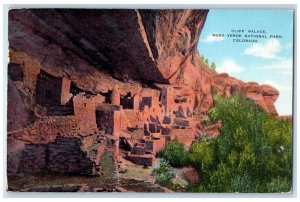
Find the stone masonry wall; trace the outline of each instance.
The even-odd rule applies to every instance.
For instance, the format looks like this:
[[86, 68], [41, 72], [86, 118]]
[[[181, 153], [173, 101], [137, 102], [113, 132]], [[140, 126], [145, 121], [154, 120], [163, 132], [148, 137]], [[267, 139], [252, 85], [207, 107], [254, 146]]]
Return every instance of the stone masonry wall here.
[[79, 126], [81, 131], [86, 132], [91, 132], [97, 129], [96, 120], [96, 114], [95, 109], [96, 111], [96, 106], [94, 101], [93, 98], [88, 98], [83, 94], [78, 94], [73, 98], [74, 108], [74, 112], [75, 116], [78, 120]]
[[65, 105], [71, 98], [73, 96], [70, 92], [71, 81], [69, 79], [63, 78], [62, 79], [61, 95], [61, 105]]
[[130, 123], [131, 127], [143, 128], [144, 124], [144, 112], [142, 112], [138, 110], [126, 110], [125, 108], [124, 112], [129, 123]]
[[54, 141], [47, 144], [26, 144], [21, 154], [21, 160], [19, 166], [18, 173], [42, 173], [46, 172], [58, 174], [73, 174], [88, 175], [92, 175], [96, 174], [95, 163], [88, 158], [87, 152], [82, 149], [82, 140], [78, 138], [62, 137], [58, 137]]
[[72, 138], [60, 137], [53, 142], [49, 144], [48, 149], [48, 155], [47, 170], [52, 173], [69, 174], [74, 174], [91, 175], [95, 174], [94, 166], [94, 162], [91, 161], [87, 155], [87, 152], [81, 150], [81, 140], [77, 138]]
[[27, 109], [34, 110], [35, 100], [35, 91], [38, 74], [40, 73], [41, 65], [37, 60], [35, 60], [24, 53], [16, 52], [14, 50], [10, 49], [9, 54], [10, 63], [19, 64], [23, 65], [23, 80], [22, 82], [18, 81], [14, 83], [19, 91], [22, 92], [24, 98], [24, 104], [26, 105]]
[[126, 156], [127, 159], [136, 164], [139, 165], [152, 166], [153, 162], [153, 160], [154, 156], [150, 154], [139, 155], [135, 155], [130, 153]]
[[171, 141], [175, 139], [176, 139], [180, 142], [184, 144], [185, 147], [190, 147], [190, 146], [192, 142], [195, 138], [195, 131], [191, 129], [181, 129], [171, 128], [170, 131]]
[[106, 133], [111, 134], [113, 133], [113, 111], [116, 107], [117, 110], [117, 107], [112, 105], [100, 105], [102, 106], [98, 106], [96, 110], [96, 120], [97, 126], [100, 130], [104, 130]]
[[17, 172], [26, 173], [40, 173], [46, 170], [46, 166], [47, 146], [43, 144], [26, 144], [24, 150], [22, 151], [20, 164], [19, 171]]

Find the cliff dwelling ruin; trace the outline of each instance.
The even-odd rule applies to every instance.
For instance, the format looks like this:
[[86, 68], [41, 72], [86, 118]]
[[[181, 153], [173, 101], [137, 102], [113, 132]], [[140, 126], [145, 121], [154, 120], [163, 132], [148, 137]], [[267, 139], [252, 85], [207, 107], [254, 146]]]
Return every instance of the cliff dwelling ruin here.
[[278, 90], [268, 85], [262, 85], [252, 82], [244, 82], [225, 74], [220, 74], [204, 66], [197, 49], [199, 36], [204, 25], [208, 10], [138, 10], [126, 9], [122, 10], [108, 9], [13, 9], [9, 11], [9, 44], [7, 130], [7, 172], [9, 177], [23, 174], [82, 175], [108, 177], [110, 181], [126, 165], [150, 167], [157, 165], [157, 156], [166, 146], [170, 142], [176, 139], [187, 149], [203, 132], [210, 137], [218, 137], [222, 122], [203, 124], [208, 118], [207, 112], [214, 106], [213, 93], [228, 97], [232, 96], [234, 91], [241, 91], [247, 99], [252, 99], [268, 113], [278, 115], [274, 104], [279, 94]]
[[[137, 164], [142, 165], [152, 166], [156, 153], [162, 151], [168, 141], [178, 139], [188, 147], [195, 138], [196, 131], [192, 129], [191, 125], [195, 124], [193, 118], [193, 113], [195, 96], [190, 88], [186, 85], [159, 85], [158, 89], [147, 88], [143, 88], [141, 92], [134, 94], [130, 92], [123, 96], [120, 92], [120, 87], [116, 84], [109, 95], [104, 96], [100, 94], [92, 94], [81, 90], [81, 92], [76, 91], [76, 85], [74, 82], [71, 90], [71, 82], [68, 78], [62, 77], [57, 77], [41, 70], [37, 77], [36, 88], [36, 103], [45, 109], [47, 116], [68, 116], [77, 121], [79, 133], [92, 133], [98, 131], [102, 131], [115, 137], [116, 151], [116, 155], [122, 155], [127, 159]], [[119, 142], [128, 149], [119, 151]], [[188, 134], [189, 137], [180, 138], [181, 134]], [[111, 102], [104, 102], [109, 99]]]

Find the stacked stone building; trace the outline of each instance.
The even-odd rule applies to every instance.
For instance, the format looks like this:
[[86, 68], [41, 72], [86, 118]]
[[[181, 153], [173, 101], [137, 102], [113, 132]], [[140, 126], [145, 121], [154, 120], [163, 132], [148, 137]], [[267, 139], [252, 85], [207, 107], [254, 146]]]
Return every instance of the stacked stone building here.
[[137, 95], [130, 92], [126, 95], [121, 95], [119, 86], [115, 85], [112, 90], [107, 95], [93, 94], [79, 89], [68, 78], [62, 77], [56, 77], [42, 70], [38, 76], [36, 88], [37, 90], [36, 102], [47, 109], [47, 115], [71, 116], [77, 121], [80, 132], [87, 133], [100, 130], [115, 137], [116, 143], [116, 153], [120, 155], [119, 146], [126, 149], [121, 151], [125, 154], [125, 158], [137, 164], [151, 166], [156, 153], [164, 149], [167, 142], [174, 139], [178, 139], [188, 147], [195, 138], [196, 133], [191, 126], [193, 123], [194, 95], [192, 90], [188, 86], [182, 85], [165, 85], [157, 84], [155, 88], [143, 88]]

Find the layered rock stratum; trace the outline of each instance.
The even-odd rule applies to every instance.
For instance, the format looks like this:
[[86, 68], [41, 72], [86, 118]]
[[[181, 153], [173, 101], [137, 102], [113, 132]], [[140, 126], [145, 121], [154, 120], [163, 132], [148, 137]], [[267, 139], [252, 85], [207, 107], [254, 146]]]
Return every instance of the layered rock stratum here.
[[12, 51], [24, 53], [35, 60], [44, 69], [58, 76], [67, 76], [81, 88], [95, 93], [106, 92], [111, 89], [118, 82], [124, 95], [129, 89], [139, 91], [142, 85], [150, 85], [154, 83], [175, 84], [187, 84], [193, 88], [198, 99], [196, 108], [206, 111], [213, 106], [212, 88], [216, 88], [219, 93], [223, 93], [227, 90], [237, 89], [242, 91], [250, 98], [254, 100], [268, 112], [277, 114], [274, 104], [279, 94], [278, 90], [270, 86], [265, 85], [261, 86], [255, 83], [246, 83], [225, 74], [219, 74], [206, 68], [200, 58], [197, 47], [201, 31], [204, 25], [208, 10], [139, 10], [128, 9], [122, 10], [108, 9], [104, 10], [88, 9], [19, 9], [9, 11], [9, 46]]

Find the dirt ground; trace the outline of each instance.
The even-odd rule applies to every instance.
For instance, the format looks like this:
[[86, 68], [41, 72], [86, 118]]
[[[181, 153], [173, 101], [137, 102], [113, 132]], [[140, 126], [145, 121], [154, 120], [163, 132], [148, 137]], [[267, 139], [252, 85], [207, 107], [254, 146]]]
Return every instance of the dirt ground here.
[[[129, 179], [121, 178], [117, 179], [113, 178], [104, 178], [101, 176], [94, 177], [80, 176], [58, 176], [52, 175], [46, 174], [48, 175], [30, 175], [14, 177], [8, 177], [8, 191], [21, 191], [29, 192], [27, 191], [40, 192], [42, 191], [59, 192], [67, 191], [66, 192], [72, 191], [95, 192], [165, 192], [165, 189], [155, 184], [147, 182], [134, 179]], [[59, 189], [59, 187], [73, 187], [78, 185], [79, 189]]]

